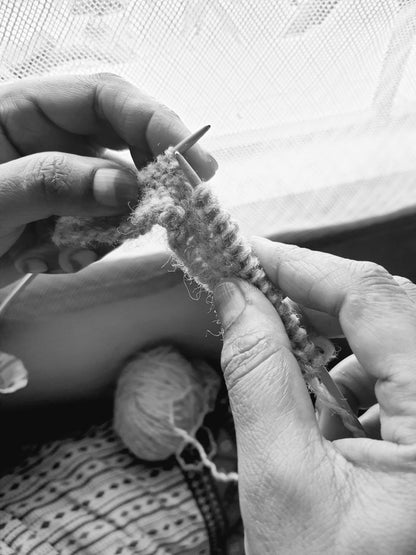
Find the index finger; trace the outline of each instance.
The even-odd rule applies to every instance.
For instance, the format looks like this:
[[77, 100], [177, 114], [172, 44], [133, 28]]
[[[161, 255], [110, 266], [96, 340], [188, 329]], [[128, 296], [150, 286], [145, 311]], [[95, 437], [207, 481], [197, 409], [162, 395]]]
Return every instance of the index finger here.
[[416, 442], [416, 374], [414, 370], [416, 355], [416, 313], [414, 304], [404, 290], [384, 268], [372, 263], [347, 260], [331, 255], [293, 246], [257, 239], [253, 242], [255, 250], [271, 280], [296, 302], [338, 317], [342, 328], [351, 348], [362, 366], [377, 379], [375, 390], [381, 409], [381, 434], [383, 439], [399, 443], [408, 444]]
[[[3, 85], [1, 92], [3, 123], [7, 130], [11, 110], [20, 111], [30, 115], [31, 110], [41, 114], [53, 124], [67, 133], [92, 136], [99, 144], [116, 148], [129, 148], [136, 166], [140, 167], [152, 157], [163, 152], [168, 146], [175, 145], [189, 134], [189, 130], [174, 112], [130, 83], [120, 77], [110, 74], [98, 74], [94, 75], [82, 75], [54, 76], [22, 80]], [[215, 160], [197, 144], [190, 149], [186, 155], [190, 163], [203, 179], [210, 179], [217, 169]]]

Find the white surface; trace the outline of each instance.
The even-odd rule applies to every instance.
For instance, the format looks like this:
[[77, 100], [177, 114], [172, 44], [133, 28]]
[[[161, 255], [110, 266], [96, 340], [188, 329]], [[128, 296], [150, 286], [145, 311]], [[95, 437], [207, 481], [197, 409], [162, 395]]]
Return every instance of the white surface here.
[[[112, 71], [124, 76], [177, 111], [192, 130], [210, 122], [213, 127], [204, 142], [221, 164], [212, 185], [224, 204], [240, 219], [245, 233], [274, 233], [298, 226], [310, 227], [384, 213], [414, 202], [414, 190], [410, 172], [415, 172], [416, 24], [416, 3], [393, 0], [243, 0], [237, 3], [230, 0], [176, 0], [152, 2], [145, 0], [0, 0], [0, 76], [3, 80], [53, 73]], [[334, 192], [339, 186], [348, 202], [334, 203]], [[150, 237], [140, 248], [155, 248], [156, 242]], [[306, 204], [304, 194], [292, 200], [292, 194], [313, 192]]]

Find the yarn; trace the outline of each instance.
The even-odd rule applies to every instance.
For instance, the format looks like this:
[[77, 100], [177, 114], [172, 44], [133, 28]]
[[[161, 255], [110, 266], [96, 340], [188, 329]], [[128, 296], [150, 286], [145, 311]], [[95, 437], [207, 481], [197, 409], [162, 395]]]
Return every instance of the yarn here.
[[[165, 213], [172, 206], [175, 213], [175, 209], [169, 191], [171, 185], [177, 202], [180, 202], [182, 187], [188, 188], [192, 186], [184, 180], [184, 176], [174, 156], [172, 147], [151, 163], [137, 173], [138, 189], [138, 199], [140, 196], [140, 204], [135, 206], [130, 216], [109, 216], [94, 218], [66, 216], [57, 218], [51, 240], [59, 247], [77, 246], [86, 247], [115, 246], [130, 238], [135, 238], [148, 232], [157, 223], [163, 224], [163, 220], [170, 217]], [[141, 215], [143, 219], [140, 225], [133, 223], [132, 219], [135, 212], [140, 207], [145, 208]], [[161, 223], [155, 220], [164, 213]], [[164, 186], [160, 189], [159, 185], [163, 182]]]
[[213, 410], [220, 385], [220, 379], [216, 372], [205, 362], [198, 360], [190, 362], [171, 346], [161, 346], [150, 351], [142, 352], [127, 364], [120, 376], [116, 389], [114, 409], [114, 428], [130, 451], [142, 460], [153, 461], [163, 460], [172, 455], [178, 455], [189, 442], [196, 444], [195, 435], [207, 413]]
[[57, 245], [69, 245], [94, 246], [101, 243], [112, 245], [148, 233], [156, 223], [166, 228], [168, 243], [175, 256], [175, 264], [203, 288], [211, 292], [222, 279], [229, 277], [244, 279], [258, 288], [274, 306], [283, 322], [306, 383], [322, 403], [340, 416], [346, 426], [357, 438], [363, 435], [362, 429], [358, 427], [354, 418], [340, 406], [319, 379], [320, 371], [335, 354], [335, 349], [330, 341], [322, 337], [316, 338], [314, 343], [301, 323], [298, 315], [289, 301], [283, 297], [282, 292], [269, 280], [247, 241], [239, 231], [238, 225], [221, 206], [205, 182], [193, 188], [181, 170], [174, 156], [173, 148], [169, 148], [166, 152], [138, 173], [138, 193], [142, 197], [130, 216], [121, 220], [115, 226], [113, 220], [101, 219], [97, 222], [93, 219], [62, 218], [58, 220], [53, 239]]
[[87, 247], [95, 248], [104, 245], [114, 246], [122, 242], [122, 237], [120, 233], [119, 226], [128, 221], [126, 217], [122, 218], [119, 216], [108, 216], [93, 218], [64, 216], [57, 219], [54, 231], [52, 236], [52, 240], [57, 246], [64, 247], [77, 245], [82, 248]]
[[[189, 471], [200, 471], [204, 467], [209, 468], [213, 477], [218, 481], [223, 482], [238, 482], [238, 474], [235, 472], [229, 472], [227, 473], [219, 471], [216, 466], [209, 457], [202, 446], [198, 441], [187, 434], [182, 430], [177, 430], [177, 433], [182, 436], [186, 443], [193, 446], [197, 451], [200, 457], [200, 463], [195, 465], [194, 463], [190, 464], [185, 462], [182, 458], [179, 452], [177, 456], [177, 460], [183, 469]], [[214, 456], [215, 452], [210, 455]]]

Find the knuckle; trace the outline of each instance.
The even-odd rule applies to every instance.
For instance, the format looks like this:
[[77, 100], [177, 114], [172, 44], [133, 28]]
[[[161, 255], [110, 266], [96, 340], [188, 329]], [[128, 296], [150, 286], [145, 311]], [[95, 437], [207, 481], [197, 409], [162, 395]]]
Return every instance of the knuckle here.
[[400, 285], [406, 287], [411, 286], [415, 287], [415, 285], [409, 278], [402, 276], [395, 275], [393, 276], [395, 280]]
[[4, 141], [4, 139], [9, 143], [11, 143], [10, 130], [20, 125], [19, 118], [19, 102], [21, 102], [17, 94], [14, 95], [10, 92], [4, 92], [2, 96], [0, 93], [0, 133]]
[[387, 306], [390, 306], [393, 298], [403, 306], [404, 293], [391, 274], [382, 266], [372, 262], [351, 262], [352, 265], [350, 271], [351, 280], [346, 292], [342, 300], [343, 305], [352, 319], [364, 318], [370, 308], [374, 314], [374, 310], [385, 310]]
[[401, 452], [401, 456], [405, 466], [409, 466], [410, 471], [416, 474], [416, 467], [415, 469], [416, 461], [416, 445], [414, 443], [407, 445], [400, 445]]
[[65, 155], [60, 153], [51, 153], [36, 160], [34, 165], [33, 172], [35, 183], [46, 202], [56, 202], [57, 199], [68, 197], [71, 189], [70, 184], [68, 163]]
[[416, 301], [416, 285], [409, 279], [405, 277], [401, 276], [393, 276], [395, 281], [398, 283], [401, 288], [407, 295], [413, 303]]
[[0, 97], [1, 98], [0, 105], [0, 122], [2, 125], [6, 125], [6, 121], [10, 114], [12, 110], [11, 110], [15, 105], [15, 100], [12, 98], [14, 97], [6, 96], [4, 92], [3, 93]]
[[160, 114], [161, 114], [165, 117], [170, 120], [181, 121], [181, 119], [179, 115], [171, 108], [164, 104], [160, 104], [158, 110]]
[[95, 84], [101, 84], [112, 83], [116, 81], [118, 82], [121, 80], [123, 80], [122, 77], [115, 73], [111, 72], [98, 72], [96, 73], [90, 74], [87, 78], [88, 80], [93, 82]]
[[[114, 73], [108, 72], [100, 72], [88, 76], [88, 84], [92, 85], [93, 93], [93, 112], [101, 119], [108, 119], [107, 112], [110, 101], [111, 109], [116, 111], [119, 119], [127, 118], [129, 114], [124, 114], [124, 107], [131, 102], [132, 95], [131, 84], [122, 77]], [[119, 123], [125, 128], [123, 120]], [[103, 106], [107, 105], [107, 110]], [[106, 97], [106, 101], [102, 100]]]
[[353, 274], [355, 277], [355, 284], [361, 288], [367, 288], [383, 286], [392, 284], [393, 278], [384, 267], [374, 262], [365, 261], [363, 262], [353, 262]]
[[[153, 108], [153, 112], [150, 119], [148, 123], [148, 127], [155, 127], [160, 130], [163, 129], [166, 133], [166, 130], [174, 130], [178, 128], [178, 126], [183, 130], [185, 130], [183, 127], [182, 121], [178, 114], [172, 109], [164, 104], [154, 101]], [[186, 137], [186, 130], [185, 134]]]
[[268, 366], [272, 366], [281, 351], [287, 351], [287, 348], [283, 346], [277, 346], [271, 335], [261, 331], [242, 334], [225, 341], [221, 358], [221, 362], [228, 388], [230, 390], [234, 388], [252, 372], [260, 368], [266, 372]]

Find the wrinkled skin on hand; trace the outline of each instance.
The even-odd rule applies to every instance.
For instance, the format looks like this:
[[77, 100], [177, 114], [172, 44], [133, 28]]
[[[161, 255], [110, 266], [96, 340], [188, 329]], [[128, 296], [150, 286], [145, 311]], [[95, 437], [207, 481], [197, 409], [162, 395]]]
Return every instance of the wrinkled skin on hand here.
[[[96, 260], [101, 253], [82, 250], [60, 252], [49, 240], [54, 216], [66, 215], [89, 216], [105, 216], [126, 213], [129, 209], [129, 202], [137, 201], [138, 193], [133, 169], [141, 167], [158, 154], [187, 136], [189, 131], [174, 112], [118, 76], [109, 73], [85, 76], [57, 76], [26, 79], [0, 85], [0, 287], [27, 272], [51, 272], [74, 271]], [[217, 165], [213, 158], [196, 145], [185, 154], [202, 179], [209, 179], [215, 172]], [[129, 148], [133, 163], [129, 164], [110, 152]]]
[[236, 426], [239, 463], [240, 504], [244, 523], [247, 554], [303, 553], [336, 554], [410, 554], [416, 552], [416, 287], [407, 280], [393, 277], [383, 268], [371, 263], [353, 261], [292, 246], [256, 239], [252, 243], [268, 275], [304, 312], [306, 318], [321, 332], [330, 335], [345, 335], [354, 354], [340, 363], [331, 373], [354, 409], [368, 409], [360, 418], [369, 438], [350, 438], [337, 419], [321, 407], [318, 421], [282, 324], [270, 303], [254, 287], [239, 281], [221, 283], [214, 294], [216, 306], [225, 330], [222, 363]]

